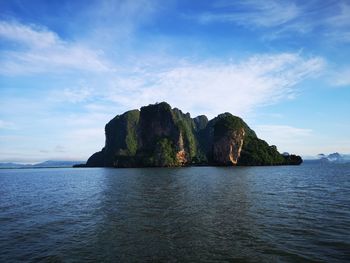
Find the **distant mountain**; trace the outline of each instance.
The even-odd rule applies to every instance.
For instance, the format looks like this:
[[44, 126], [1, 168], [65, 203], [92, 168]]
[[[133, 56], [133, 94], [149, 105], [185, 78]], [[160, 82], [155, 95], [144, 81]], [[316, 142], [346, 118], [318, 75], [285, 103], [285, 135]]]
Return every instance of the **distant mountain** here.
[[23, 164], [8, 162], [4, 163], [0, 163], [0, 168], [23, 168], [28, 166], [31, 167], [31, 165], [29, 164]]
[[76, 164], [81, 163], [81, 161], [57, 161], [49, 160], [41, 163], [35, 164], [34, 163], [33, 167], [71, 167]]
[[82, 163], [82, 161], [59, 161], [49, 160], [40, 163], [34, 164], [23, 164], [7, 162], [8, 163], [0, 163], [0, 168], [57, 168], [72, 167], [77, 164]]
[[326, 155], [322, 153], [317, 155], [317, 157], [310, 160], [308, 160], [308, 162], [313, 161], [311, 162], [329, 163], [346, 163], [350, 162], [350, 154], [341, 154], [337, 152]]
[[173, 108], [165, 102], [141, 107], [141, 110], [132, 110], [116, 116], [105, 127], [106, 140], [104, 148], [90, 157], [87, 161], [86, 166], [91, 167], [157, 167], [199, 165], [228, 166], [237, 165], [247, 166], [254, 165], [299, 165], [302, 161], [300, 156], [279, 153], [276, 147], [258, 138], [255, 133], [242, 119], [227, 112], [219, 115], [210, 121], [204, 114], [192, 119], [189, 113], [184, 113], [177, 108]]

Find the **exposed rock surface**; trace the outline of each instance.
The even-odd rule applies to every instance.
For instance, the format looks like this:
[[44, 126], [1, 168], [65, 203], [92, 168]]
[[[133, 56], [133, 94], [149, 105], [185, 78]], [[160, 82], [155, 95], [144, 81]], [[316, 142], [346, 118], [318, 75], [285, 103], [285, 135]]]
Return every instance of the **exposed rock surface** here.
[[226, 165], [236, 165], [240, 156], [241, 150], [242, 149], [245, 132], [243, 128], [242, 129], [229, 132], [227, 135], [219, 137], [214, 143], [213, 146], [213, 161], [216, 163]]
[[172, 109], [168, 103], [161, 103], [142, 107], [140, 111], [136, 110], [129, 111], [112, 119], [105, 127], [106, 140], [104, 148], [90, 157], [87, 162], [86, 166], [93, 167], [140, 167], [155, 166], [159, 167], [170, 166], [201, 165], [270, 165], [299, 164], [303, 161], [299, 156], [291, 155], [281, 155], [275, 146], [270, 146], [264, 141], [259, 139], [242, 119], [229, 113], [221, 114], [209, 121], [207, 117], [202, 115], [192, 119], [189, 113], [185, 114], [177, 108]]

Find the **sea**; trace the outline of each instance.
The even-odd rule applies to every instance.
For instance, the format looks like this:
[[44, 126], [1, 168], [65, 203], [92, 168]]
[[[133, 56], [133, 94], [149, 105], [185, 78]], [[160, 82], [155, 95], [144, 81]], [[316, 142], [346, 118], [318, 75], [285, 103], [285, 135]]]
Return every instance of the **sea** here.
[[299, 166], [247, 167], [142, 168], [134, 169], [92, 168], [11, 169], [0, 169], [0, 262], [350, 262], [350, 164], [328, 164], [306, 163]]

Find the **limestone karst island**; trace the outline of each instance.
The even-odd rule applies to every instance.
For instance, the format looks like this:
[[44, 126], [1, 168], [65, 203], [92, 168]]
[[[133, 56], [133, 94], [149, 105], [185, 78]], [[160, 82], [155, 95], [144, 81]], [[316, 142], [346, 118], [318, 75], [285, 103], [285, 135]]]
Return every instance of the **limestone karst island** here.
[[192, 118], [189, 113], [184, 114], [181, 110], [172, 107], [165, 102], [142, 107], [138, 110], [132, 110], [116, 116], [105, 127], [106, 140], [104, 148], [100, 151], [95, 153], [88, 159], [86, 166], [91, 167], [169, 167], [196, 165], [231, 166], [238, 165], [242, 166], [259, 165], [298, 165], [302, 163], [301, 156], [280, 154], [274, 145], [270, 146], [263, 140], [258, 138], [253, 130], [240, 118], [228, 113], [221, 114], [211, 120], [203, 115]]

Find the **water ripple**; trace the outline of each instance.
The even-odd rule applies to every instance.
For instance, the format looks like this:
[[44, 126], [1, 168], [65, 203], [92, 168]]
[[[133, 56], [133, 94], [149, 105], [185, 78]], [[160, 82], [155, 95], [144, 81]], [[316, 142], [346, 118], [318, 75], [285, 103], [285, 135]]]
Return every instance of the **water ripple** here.
[[0, 262], [30, 261], [35, 262], [74, 262], [78, 261], [165, 262], [307, 262], [350, 262], [350, 165], [328, 166], [303, 165], [295, 167], [212, 168], [206, 167], [179, 169], [60, 169], [0, 170]]

